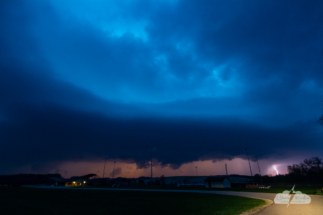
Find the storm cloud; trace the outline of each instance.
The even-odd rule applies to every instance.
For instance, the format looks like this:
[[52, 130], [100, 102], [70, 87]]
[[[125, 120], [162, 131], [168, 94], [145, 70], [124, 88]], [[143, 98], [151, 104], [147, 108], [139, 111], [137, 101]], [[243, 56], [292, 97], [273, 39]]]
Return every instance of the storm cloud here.
[[323, 27], [322, 1], [226, 1], [137, 1], [41, 1], [1, 1], [0, 14], [0, 160], [1, 174], [11, 173], [28, 163], [41, 171], [44, 166], [70, 161], [98, 161], [107, 154], [115, 159], [132, 160], [141, 168], [148, 167], [150, 147], [157, 147], [154, 157], [163, 165], [169, 165], [176, 170], [181, 164], [195, 161], [246, 158], [242, 147], [246, 146], [261, 159], [280, 159], [311, 154], [322, 156], [322, 128], [317, 121], [322, 114], [321, 104], [323, 88]]

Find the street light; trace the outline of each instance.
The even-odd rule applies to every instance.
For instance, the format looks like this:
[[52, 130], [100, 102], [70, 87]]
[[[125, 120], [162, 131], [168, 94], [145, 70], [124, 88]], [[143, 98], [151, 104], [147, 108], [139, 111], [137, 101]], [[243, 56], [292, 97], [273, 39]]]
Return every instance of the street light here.
[[108, 156], [105, 156], [105, 161], [103, 175], [103, 179], [104, 177], [105, 170], [106, 162], [106, 158], [108, 158]]
[[257, 165], [258, 163], [258, 168], [260, 176], [261, 183], [262, 185], [262, 178], [260, 169], [258, 159], [256, 155]]
[[253, 178], [252, 171], [249, 158], [247, 149], [245, 146], [244, 148], [246, 151], [248, 159], [250, 170], [252, 182], [254, 185]]

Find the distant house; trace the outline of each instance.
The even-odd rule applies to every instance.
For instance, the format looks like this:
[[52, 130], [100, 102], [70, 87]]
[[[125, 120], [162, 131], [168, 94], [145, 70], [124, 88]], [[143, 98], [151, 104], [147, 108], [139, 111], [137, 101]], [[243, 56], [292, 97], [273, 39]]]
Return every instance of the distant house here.
[[136, 182], [134, 179], [124, 178], [118, 177], [120, 178], [109, 179], [111, 178], [99, 178], [91, 179], [88, 184], [88, 185], [93, 186], [115, 187], [126, 186], [133, 186], [137, 183]]
[[96, 178], [89, 180], [89, 181], [88, 185], [93, 186], [106, 186], [110, 184], [111, 182], [110, 178]]
[[168, 177], [165, 179], [165, 183], [168, 184], [186, 185], [205, 185], [205, 179], [208, 177], [204, 176], [176, 176], [172, 177]]
[[247, 184], [251, 184], [252, 182], [252, 178], [249, 176], [232, 175], [228, 176], [228, 177], [231, 182], [231, 187], [246, 187]]
[[82, 179], [78, 178], [80, 179], [70, 179], [54, 178], [50, 178], [53, 179], [55, 181], [54, 185], [57, 186], [82, 186], [86, 184], [87, 182], [86, 180]]
[[208, 188], [230, 188], [231, 186], [231, 182], [228, 177], [209, 177], [205, 179], [207, 189]]
[[120, 178], [113, 179], [112, 182], [113, 182], [112, 187], [126, 186], [130, 186], [136, 184], [136, 181], [133, 179], [118, 177]]
[[60, 178], [56, 177], [52, 177], [50, 178], [54, 181], [54, 185], [57, 186], [73, 186], [71, 187], [78, 186], [83, 186], [87, 184], [90, 180], [90, 178], [96, 176], [96, 174], [86, 174], [88, 175], [80, 176], [74, 176], [69, 179], [65, 179], [60, 177]]
[[74, 187], [81, 186], [86, 184], [86, 181], [85, 181], [81, 179], [78, 179], [74, 180], [65, 182], [65, 186], [70, 186]]
[[163, 177], [162, 179], [159, 177], [150, 179], [150, 178], [145, 179], [142, 181], [146, 184], [149, 184], [151, 180], [154, 184], [155, 184], [159, 182], [160, 185], [160, 180], [163, 180], [163, 184], [168, 185], [205, 185], [205, 179], [208, 177], [204, 176], [171, 176], [169, 177]]
[[252, 182], [251, 178], [247, 176], [231, 175], [229, 176], [217, 176], [209, 177], [205, 179], [206, 185], [206, 187], [211, 188], [221, 188], [240, 187], [246, 187], [247, 184], [251, 184]]

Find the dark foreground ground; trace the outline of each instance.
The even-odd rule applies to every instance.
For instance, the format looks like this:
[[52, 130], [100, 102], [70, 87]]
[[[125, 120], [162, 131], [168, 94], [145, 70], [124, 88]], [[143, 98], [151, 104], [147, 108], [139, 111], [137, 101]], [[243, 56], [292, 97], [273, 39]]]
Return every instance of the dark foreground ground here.
[[205, 215], [212, 214], [238, 214], [257, 206], [265, 204], [265, 201], [236, 196], [230, 196], [210, 194], [188, 193], [149, 192], [123, 191], [93, 190], [80, 189], [78, 190], [68, 189], [49, 189], [16, 187], [0, 187], [0, 214], [22, 214], [26, 215], [31, 214], [35, 215], [40, 214], [67, 214], [71, 215], [75, 214], [80, 215], [85, 214], [126, 215], [124, 214], [134, 215], [138, 214], [142, 215], [149, 214], [153, 215], [170, 214], [182, 215], [199, 214]]

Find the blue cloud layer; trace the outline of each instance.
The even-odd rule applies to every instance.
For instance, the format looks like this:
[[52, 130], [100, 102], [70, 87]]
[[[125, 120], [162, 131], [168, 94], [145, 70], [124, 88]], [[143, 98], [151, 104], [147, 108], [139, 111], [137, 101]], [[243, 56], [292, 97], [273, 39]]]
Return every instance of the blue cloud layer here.
[[[50, 162], [74, 159], [81, 155], [94, 159], [105, 151], [112, 150], [115, 156], [123, 159], [132, 158], [143, 167], [147, 159], [139, 156], [139, 152], [153, 145], [160, 147], [159, 161], [177, 166], [181, 163], [199, 159], [219, 159], [244, 155], [239, 148], [247, 145], [253, 147], [259, 157], [284, 156], [292, 152], [296, 154], [323, 149], [319, 144], [322, 140], [317, 120], [322, 113], [320, 103], [323, 85], [323, 56], [319, 53], [322, 49], [323, 27], [322, 1], [296, 1], [292, 4], [287, 1], [276, 2], [266, 1], [114, 1], [74, 2], [50, 1], [46, 2], [2, 1], [0, 9], [0, 140], [5, 149], [2, 153], [0, 162], [3, 167], [13, 154], [22, 155], [7, 170], [28, 163]], [[268, 150], [262, 152], [258, 142], [268, 146]], [[176, 155], [178, 150], [183, 152], [181, 156]]]

